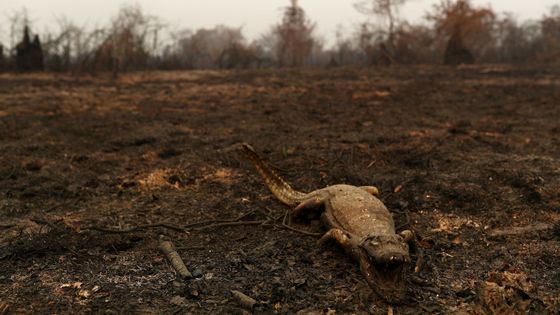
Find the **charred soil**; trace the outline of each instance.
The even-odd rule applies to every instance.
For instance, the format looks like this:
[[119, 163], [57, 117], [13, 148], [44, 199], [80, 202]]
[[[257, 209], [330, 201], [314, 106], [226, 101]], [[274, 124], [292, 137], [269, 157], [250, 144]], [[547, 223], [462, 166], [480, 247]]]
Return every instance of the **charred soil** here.
[[[0, 74], [0, 313], [131, 313], [242, 313], [248, 310], [231, 294], [238, 291], [256, 300], [253, 313], [387, 313], [390, 309], [399, 314], [438, 313], [555, 313], [560, 309], [560, 68], [473, 67], [428, 67], [310, 70], [206, 71], [128, 74], [116, 80], [43, 74]], [[318, 237], [301, 232], [321, 233], [323, 229], [317, 220], [291, 222], [292, 230], [282, 225], [286, 208], [272, 197], [254, 171], [232, 148], [245, 141], [261, 152], [296, 190], [307, 191], [338, 183], [378, 186], [400, 229], [414, 229], [421, 238], [426, 262], [418, 277], [409, 277], [407, 299], [400, 305], [388, 305], [367, 286], [356, 264], [336, 246], [316, 246]], [[157, 247], [159, 235], [173, 242], [195, 279], [180, 280]], [[180, 232], [169, 227], [214, 221]], [[220, 225], [215, 222], [237, 218], [236, 224]], [[113, 234], [103, 229], [123, 230]]]

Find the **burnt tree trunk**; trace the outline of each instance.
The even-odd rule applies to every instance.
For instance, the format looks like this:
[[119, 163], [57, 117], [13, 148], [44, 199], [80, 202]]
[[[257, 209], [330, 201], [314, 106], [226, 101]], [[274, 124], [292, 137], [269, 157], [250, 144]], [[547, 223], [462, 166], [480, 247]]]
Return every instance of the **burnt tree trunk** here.
[[476, 61], [475, 60], [472, 54], [465, 46], [463, 40], [461, 29], [459, 26], [455, 26], [454, 30], [447, 44], [444, 56], [444, 64], [449, 65], [472, 64]]

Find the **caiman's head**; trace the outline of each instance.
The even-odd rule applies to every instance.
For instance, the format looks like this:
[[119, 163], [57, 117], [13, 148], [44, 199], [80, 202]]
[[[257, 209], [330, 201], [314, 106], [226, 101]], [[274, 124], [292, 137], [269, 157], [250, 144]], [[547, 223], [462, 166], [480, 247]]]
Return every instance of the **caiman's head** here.
[[394, 235], [371, 235], [362, 239], [359, 245], [359, 255], [360, 265], [362, 272], [365, 276], [368, 283], [374, 290], [389, 302], [398, 302], [404, 298], [406, 291], [404, 279], [404, 270], [406, 265], [410, 263], [410, 258], [408, 245], [400, 235], [392, 234]]

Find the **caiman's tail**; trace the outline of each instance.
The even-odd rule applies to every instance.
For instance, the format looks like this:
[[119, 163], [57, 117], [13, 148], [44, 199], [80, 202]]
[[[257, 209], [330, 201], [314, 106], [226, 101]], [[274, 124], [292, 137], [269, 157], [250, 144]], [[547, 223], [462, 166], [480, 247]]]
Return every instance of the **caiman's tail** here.
[[276, 173], [255, 151], [249, 144], [242, 144], [242, 152], [253, 164], [264, 180], [266, 185], [273, 194], [282, 202], [290, 207], [294, 207], [306, 199], [306, 194], [296, 191]]

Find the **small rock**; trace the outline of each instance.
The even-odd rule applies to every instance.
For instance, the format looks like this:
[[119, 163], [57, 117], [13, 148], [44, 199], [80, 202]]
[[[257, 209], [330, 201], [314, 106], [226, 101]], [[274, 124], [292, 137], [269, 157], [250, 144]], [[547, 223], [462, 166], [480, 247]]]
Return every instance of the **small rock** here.
[[181, 306], [185, 305], [187, 301], [186, 298], [179, 296], [174, 296], [170, 301], [170, 303], [177, 306]]
[[306, 279], [304, 278], [298, 278], [293, 281], [293, 282], [296, 286], [297, 287], [301, 286], [306, 283]]
[[401, 200], [398, 203], [400, 209], [404, 210], [408, 208], [409, 204], [409, 202]]
[[197, 297], [201, 294], [200, 293], [197, 289], [192, 288], [191, 290], [190, 288], [189, 294], [193, 297]]
[[196, 269], [192, 272], [192, 276], [195, 278], [200, 278], [204, 275], [201, 269]]

